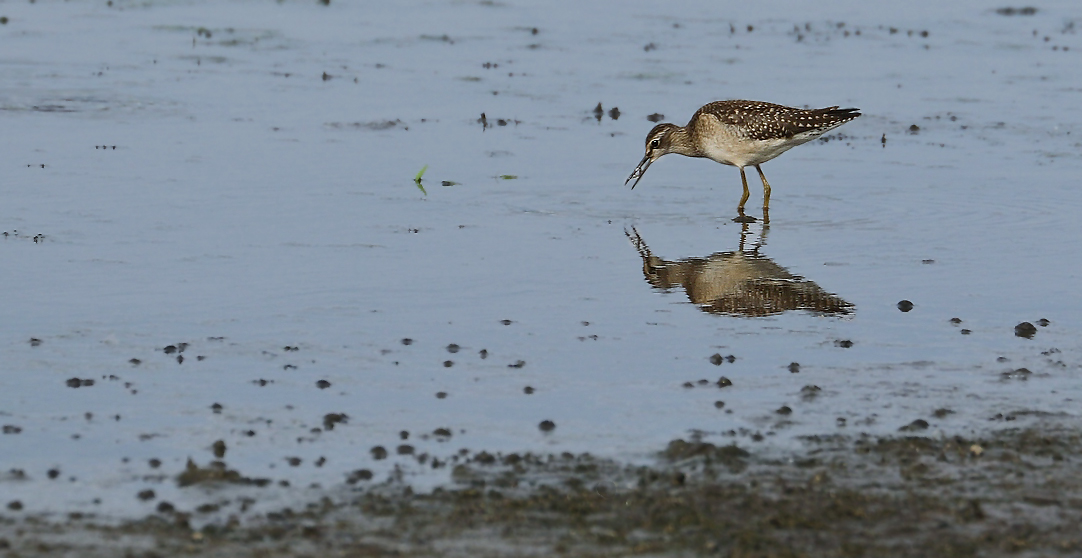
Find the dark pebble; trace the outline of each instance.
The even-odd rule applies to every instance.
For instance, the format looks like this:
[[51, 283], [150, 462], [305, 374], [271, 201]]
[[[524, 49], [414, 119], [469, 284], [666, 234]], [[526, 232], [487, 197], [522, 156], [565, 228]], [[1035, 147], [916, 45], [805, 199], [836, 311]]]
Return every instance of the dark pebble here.
[[792, 414], [792, 410], [790, 407], [786, 406], [782, 406], [775, 411], [777, 414], [785, 416]]
[[213, 453], [216, 457], [220, 459], [224, 457], [226, 453], [227, 449], [225, 442], [222, 440], [217, 440], [211, 446]]
[[842, 348], [850, 348], [855, 344], [850, 340], [834, 340], [834, 346]]
[[324, 380], [320, 380], [316, 382], [316, 387], [320, 389], [325, 389], [331, 387], [332, 384], [328, 381]]
[[454, 365], [453, 361], [449, 360], [447, 360], [443, 362], [443, 366], [446, 368], [452, 367]]
[[55, 479], [60, 475], [60, 471], [59, 470], [54, 468], [47, 471], [47, 475], [49, 479]]
[[512, 320], [508, 319], [504, 319], [499, 321], [501, 322], [500, 323], [506, 326], [506, 325], [510, 325], [514, 322]]
[[652, 114], [647, 116], [647, 120], [651, 122], [659, 122], [664, 119], [664, 115], [659, 113], [654, 113]]
[[460, 350], [460, 346], [456, 344], [452, 343], [447, 346], [446, 349], [448, 352], [453, 354], [458, 352]]
[[1032, 323], [1028, 322], [1023, 322], [1015, 326], [1014, 332], [1016, 336], [1025, 338], [1029, 339], [1033, 337], [1037, 332], [1036, 327]]
[[154, 490], [148, 489], [137, 492], [137, 498], [143, 501], [147, 501], [152, 500], [156, 497]]
[[721, 365], [724, 361], [724, 357], [718, 353], [716, 353], [710, 357], [709, 360], [713, 365], [717, 366]]
[[158, 459], [156, 458], [151, 458], [148, 462], [148, 464], [151, 468], [156, 469], [160, 467], [162, 462]]
[[550, 420], [543, 420], [539, 425], [539, 429], [544, 432], [549, 432], [555, 429], [556, 426], [554, 422]]
[[65, 383], [67, 387], [74, 388], [78, 388], [82, 386], [82, 381], [77, 378], [69, 378]]
[[962, 323], [962, 321], [960, 318], [954, 317], [956, 318], [952, 318], [949, 320], [951, 324], [957, 325]]
[[1037, 321], [1037, 325], [1041, 326], [1042, 327], [1047, 327], [1050, 323], [1050, 321], [1042, 318]]
[[445, 428], [438, 428], [433, 431], [433, 435], [439, 437], [451, 437], [452, 433], [449, 429]]
[[694, 386], [695, 385], [691, 382], [686, 382], [681, 385], [685, 388], [693, 388]]
[[723, 388], [728, 387], [733, 385], [732, 381], [726, 377], [722, 375], [716, 383], [719, 388]]
[[414, 340], [410, 338], [404, 338], [401, 340], [401, 344], [407, 346], [413, 344]]
[[39, 339], [35, 338], [30, 338], [29, 342], [32, 347], [40, 346], [39, 345], [43, 342]]
[[175, 506], [169, 502], [163, 501], [158, 504], [157, 509], [158, 513], [166, 514], [170, 514], [175, 512]]
[[436, 398], [440, 399], [444, 399], [446, 398], [448, 394], [445, 392], [440, 391], [442, 392], [436, 392]]
[[7, 506], [8, 509], [14, 511], [19, 511], [23, 509], [23, 504], [18, 500], [13, 500], [8, 503]]
[[897, 303], [897, 308], [902, 312], [908, 312], [913, 309], [914, 305], [911, 301], [907, 300], [902, 300]]
[[216, 414], [220, 414], [223, 408], [222, 404], [217, 403], [213, 403], [211, 407], [213, 413]]
[[163, 348], [163, 352], [168, 355], [173, 354], [177, 352], [177, 347], [173, 345], [169, 345]]
[[522, 360], [518, 360], [514, 363], [507, 366], [510, 368], [514, 368], [519, 369], [524, 367], [526, 363], [526, 362]]
[[398, 455], [411, 455], [415, 452], [413, 446], [405, 444], [397, 446], [396, 451]]
[[954, 413], [954, 411], [945, 408], [936, 409], [933, 413], [933, 416], [940, 419], [944, 418], [949, 415]]
[[486, 359], [489, 353], [486, 349], [483, 349], [479, 351], [479, 355], [481, 359]]
[[964, 328], [960, 330], [960, 333], [963, 335], [968, 335], [972, 333], [970, 329], [966, 329]]
[[535, 392], [535, 388], [534, 388], [530, 386], [526, 386], [523, 390], [524, 393], [530, 395], [528, 394], [532, 394]]
[[374, 460], [380, 460], [384, 459], [388, 456], [388, 452], [384, 447], [380, 446], [375, 446], [369, 450]]
[[907, 425], [900, 428], [899, 427], [899, 431], [915, 431], [924, 430], [929, 427], [929, 423], [922, 419], [918, 419]]
[[352, 485], [357, 483], [359, 481], [365, 481], [373, 479], [373, 474], [370, 470], [366, 469], [360, 469], [352, 472], [347, 475], [347, 483]]
[[3, 434], [18, 434], [22, 431], [21, 427], [14, 425], [3, 425], [2, 430]]
[[719, 400], [720, 401], [715, 401], [714, 404], [715, 408], [720, 409], [724, 408], [725, 407], [725, 403], [724, 402]]
[[333, 430], [335, 424], [341, 423], [345, 424], [348, 420], [348, 415], [341, 413], [331, 413], [325, 415], [323, 419], [323, 425], [326, 430]]
[[791, 362], [788, 366], [788, 368], [789, 372], [794, 373], [799, 373], [800, 371], [800, 364], [796, 362]]
[[399, 436], [401, 440], [406, 440], [409, 438], [410, 434], [408, 431], [404, 430], [399, 432]]

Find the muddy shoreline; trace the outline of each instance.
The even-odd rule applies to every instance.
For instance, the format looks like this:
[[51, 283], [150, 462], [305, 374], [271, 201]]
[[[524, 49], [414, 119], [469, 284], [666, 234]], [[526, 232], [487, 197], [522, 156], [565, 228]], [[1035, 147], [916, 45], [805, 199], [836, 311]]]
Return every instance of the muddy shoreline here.
[[[1073, 467], [1082, 456], [1082, 430], [1051, 417], [1021, 418], [1018, 425], [975, 437], [948, 435], [874, 437], [842, 435], [804, 438], [802, 451], [779, 455], [760, 445], [718, 445], [696, 440], [674, 440], [647, 466], [581, 454], [474, 454], [452, 469], [453, 484], [420, 494], [402, 480], [342, 487], [304, 505], [203, 524], [197, 528], [200, 511], [170, 509], [115, 525], [76, 513], [61, 522], [6, 509], [0, 518], [0, 549], [9, 557], [84, 556], [552, 556], [679, 556], [709, 554], [738, 557], [857, 556], [1073, 556], [1082, 551], [1082, 484]], [[236, 479], [208, 478], [197, 486], [211, 496]]]

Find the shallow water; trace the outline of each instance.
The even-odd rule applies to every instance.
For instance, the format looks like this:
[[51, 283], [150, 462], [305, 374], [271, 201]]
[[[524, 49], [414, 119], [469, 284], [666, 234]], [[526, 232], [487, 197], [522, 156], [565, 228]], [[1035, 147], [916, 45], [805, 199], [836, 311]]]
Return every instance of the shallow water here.
[[[851, 3], [829, 8], [771, 4], [726, 14], [709, 2], [663, 7], [650, 2], [529, 5], [452, 2], [364, 7], [343, 3], [41, 2], [0, 4], [0, 69], [0, 152], [7, 169], [0, 208], [3, 303], [0, 423], [14, 427], [0, 437], [0, 472], [0, 494], [35, 513], [80, 509], [124, 516], [152, 510], [134, 494], [147, 486], [178, 505], [201, 500], [170, 482], [189, 458], [208, 463], [213, 441], [224, 440], [228, 465], [249, 476], [334, 487], [362, 467], [385, 479], [396, 466], [421, 488], [446, 481], [448, 472], [394, 453], [400, 443], [445, 460], [459, 451], [583, 451], [635, 460], [688, 433], [784, 451], [805, 435], [838, 432], [891, 433], [919, 418], [932, 423], [929, 432], [972, 432], [1021, 422], [1034, 413], [1077, 413], [1082, 302], [1077, 298], [1081, 95], [1079, 12], [1070, 2], [1048, 4], [1032, 16], [1003, 16], [977, 2], [894, 9]], [[763, 166], [774, 188], [769, 227], [732, 223], [741, 187], [736, 169], [670, 155], [656, 164], [633, 192], [622, 184], [640, 158], [653, 112], [682, 124], [700, 104], [720, 98], [752, 98], [792, 105], [860, 107], [864, 116]], [[682, 286], [653, 287], [629, 233], [656, 257], [673, 262], [747, 250], [852, 305], [844, 315], [798, 310], [755, 317], [705, 311]], [[1051, 320], [1032, 340], [1014, 336], [1015, 324]], [[322, 432], [327, 413], [346, 413], [349, 421]], [[368, 450], [379, 444], [392, 457], [376, 461]], [[95, 380], [94, 386], [67, 388], [70, 378]], [[441, 426], [453, 430], [450, 439], [429, 435]], [[295, 497], [282, 487], [261, 498]], [[427, 164], [420, 191], [412, 179]], [[1022, 366], [1032, 375], [1002, 377]]]

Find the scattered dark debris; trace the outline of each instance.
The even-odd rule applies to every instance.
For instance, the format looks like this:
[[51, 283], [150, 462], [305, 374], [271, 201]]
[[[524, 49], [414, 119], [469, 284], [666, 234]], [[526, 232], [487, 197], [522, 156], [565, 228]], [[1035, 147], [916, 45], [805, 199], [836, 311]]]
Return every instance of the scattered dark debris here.
[[946, 418], [948, 416], [955, 413], [953, 410], [945, 408], [939, 408], [934, 411], [933, 414], [934, 417], [940, 419]]
[[250, 478], [243, 476], [237, 471], [228, 469], [225, 463], [221, 461], [213, 461], [205, 467], [200, 467], [189, 458], [184, 472], [177, 476], [178, 486], [182, 488], [199, 484], [206, 484], [223, 483], [258, 486], [262, 487], [270, 484], [270, 479], [260, 478]]
[[791, 373], [799, 373], [801, 368], [800, 364], [797, 362], [791, 362], [788, 366], [788, 371]]
[[909, 424], [899, 428], [899, 431], [906, 432], [912, 432], [924, 430], [928, 429], [929, 423], [922, 419], [917, 419]]
[[819, 386], [813, 385], [805, 385], [801, 390], [801, 396], [803, 400], [808, 401], [813, 400], [819, 396], [822, 392], [822, 390]]
[[343, 413], [329, 413], [324, 416], [322, 421], [324, 429], [329, 431], [334, 429], [335, 424], [347, 424], [349, 417]]
[[643, 47], [644, 52], [649, 52], [658, 48], [656, 44], [652, 42], [650, 42]]
[[1027, 368], [1023, 367], [1001, 373], [1001, 378], [1006, 381], [1009, 380], [1019, 380], [1023, 381], [1028, 380], [1033, 373]]
[[448, 396], [447, 392], [441, 391], [436, 393], [436, 398], [439, 399], [444, 399]]
[[792, 410], [790, 407], [786, 406], [782, 406], [775, 411], [775, 413], [780, 415], [787, 416], [792, 414]]
[[72, 388], [87, 387], [93, 386], [96, 382], [92, 379], [88, 379], [70, 378], [65, 383], [68, 387]]
[[1003, 7], [995, 10], [996, 13], [1003, 16], [1031, 16], [1036, 14], [1038, 10], [1036, 7], [1028, 6], [1026, 7], [1017, 8], [1011, 7]]
[[647, 120], [654, 123], [659, 122], [664, 119], [664, 115], [659, 113], [654, 113], [647, 116]]
[[355, 484], [360, 481], [367, 481], [373, 479], [373, 472], [367, 469], [358, 469], [348, 474], [346, 482], [351, 485]]
[[1037, 325], [1041, 327], [1046, 327], [1052, 323], [1048, 320], [1043, 318], [1037, 321]]
[[719, 388], [723, 388], [732, 386], [733, 382], [724, 375], [717, 380], [716, 384]]
[[901, 312], [906, 313], [913, 309], [914, 305], [911, 301], [907, 300], [902, 300], [897, 303], [897, 307]]
[[1029, 322], [1022, 322], [1015, 326], [1014, 331], [1015, 336], [1030, 339], [1034, 337], [1037, 332], [1036, 326]]
[[36, 347], [41, 345], [42, 341], [40, 340], [42, 339], [34, 338], [33, 337], [29, 339], [29, 343], [32, 347]]
[[370, 451], [373, 459], [377, 460], [381, 460], [385, 459], [388, 455], [388, 451], [382, 446], [373, 446]]
[[913, 135], [917, 134], [920, 130], [920, 127], [915, 124], [913, 124], [907, 130], [909, 134]]
[[325, 389], [330, 388], [332, 384], [328, 381], [322, 379], [317, 381], [315, 385], [319, 389]]
[[846, 339], [846, 340], [834, 340], [834, 346], [842, 348], [851, 348], [854, 344], [854, 342]]
[[212, 452], [216, 458], [221, 459], [225, 456], [227, 449], [225, 442], [222, 440], [216, 440], [211, 446]]
[[509, 367], [507, 368], [512, 368], [519, 369], [524, 367], [526, 363], [524, 360], [517, 360], [517, 361], [511, 364], [507, 365]]
[[535, 388], [534, 388], [530, 386], [526, 386], [525, 388], [524, 386], [523, 392], [528, 395], [532, 394], [535, 392]]
[[554, 422], [550, 420], [544, 420], [538, 424], [539, 429], [543, 432], [550, 432], [556, 428], [556, 426]]

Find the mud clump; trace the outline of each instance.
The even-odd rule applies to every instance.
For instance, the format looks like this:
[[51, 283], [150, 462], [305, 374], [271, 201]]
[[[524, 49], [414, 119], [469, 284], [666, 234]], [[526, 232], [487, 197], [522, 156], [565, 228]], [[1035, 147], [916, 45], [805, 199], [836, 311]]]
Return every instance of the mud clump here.
[[1022, 322], [1015, 326], [1014, 331], [1015, 336], [1031, 339], [1036, 335], [1037, 331], [1036, 326], [1029, 322]]
[[225, 463], [221, 461], [214, 461], [202, 468], [189, 458], [186, 465], [185, 471], [177, 476], [177, 485], [182, 488], [196, 485], [222, 483], [245, 485], [266, 486], [270, 484], [271, 479], [246, 477], [234, 470], [228, 469]]

